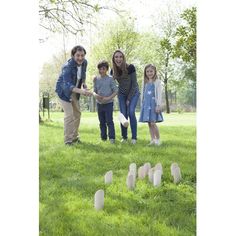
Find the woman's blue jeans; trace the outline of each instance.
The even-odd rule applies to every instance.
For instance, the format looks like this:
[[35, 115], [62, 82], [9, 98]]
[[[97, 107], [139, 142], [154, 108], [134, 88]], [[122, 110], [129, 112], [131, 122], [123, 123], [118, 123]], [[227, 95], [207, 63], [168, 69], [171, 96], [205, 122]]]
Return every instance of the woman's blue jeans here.
[[[131, 130], [132, 134], [132, 139], [137, 139], [137, 120], [135, 114], [135, 109], [137, 105], [137, 103], [139, 99], [140, 94], [138, 90], [131, 98], [130, 102], [128, 106], [126, 105], [127, 97], [127, 96], [120, 94], [118, 96], [120, 112], [128, 119], [129, 116]], [[121, 134], [123, 139], [127, 139], [127, 128], [125, 127], [121, 124]]]

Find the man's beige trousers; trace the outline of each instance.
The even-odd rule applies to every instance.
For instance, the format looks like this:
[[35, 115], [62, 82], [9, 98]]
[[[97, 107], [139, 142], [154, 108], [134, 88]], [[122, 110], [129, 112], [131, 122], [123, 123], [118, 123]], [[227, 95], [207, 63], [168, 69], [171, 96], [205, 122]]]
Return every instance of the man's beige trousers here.
[[71, 142], [78, 137], [79, 137], [79, 129], [81, 114], [79, 102], [77, 98], [76, 97], [76, 93], [72, 93], [72, 99], [71, 103], [69, 102], [64, 101], [60, 99], [60, 101], [64, 111], [64, 143]]

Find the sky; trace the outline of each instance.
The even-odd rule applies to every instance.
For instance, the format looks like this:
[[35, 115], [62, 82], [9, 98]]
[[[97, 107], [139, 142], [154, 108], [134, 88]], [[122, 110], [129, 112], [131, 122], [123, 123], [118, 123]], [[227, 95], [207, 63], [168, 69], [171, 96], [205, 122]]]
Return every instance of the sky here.
[[[136, 18], [136, 27], [138, 31], [148, 31], [153, 23], [153, 17], [158, 14], [158, 12], [165, 9], [167, 3], [176, 4], [180, 5], [182, 9], [196, 5], [196, 1], [192, 0], [133, 0], [125, 1], [125, 5], [122, 6], [130, 12], [130, 15]], [[39, 67], [41, 68], [43, 64], [51, 59], [52, 55], [62, 51], [63, 47], [63, 39], [62, 35], [57, 34], [53, 34], [39, 28], [39, 38], [47, 39], [43, 43], [39, 43]], [[90, 38], [92, 42], [96, 37], [96, 28], [91, 29], [91, 37], [88, 32], [83, 37], [79, 35], [77, 38], [70, 36], [68, 36], [64, 39], [66, 44], [66, 50], [70, 50], [73, 46], [77, 44], [82, 44], [89, 52]], [[97, 17], [97, 22], [104, 22], [104, 24], [115, 17], [115, 13], [107, 10], [103, 10]], [[105, 0], [107, 1], [99, 1], [100, 4], [103, 4], [107, 2], [117, 2], [113, 1]]]

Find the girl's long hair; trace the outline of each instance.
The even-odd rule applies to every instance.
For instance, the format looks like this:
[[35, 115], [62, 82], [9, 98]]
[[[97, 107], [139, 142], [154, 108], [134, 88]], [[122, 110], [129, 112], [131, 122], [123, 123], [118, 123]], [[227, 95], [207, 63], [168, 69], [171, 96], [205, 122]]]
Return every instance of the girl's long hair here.
[[[112, 59], [113, 75], [113, 76], [115, 80], [117, 76], [121, 76], [122, 74], [124, 75], [128, 75], [128, 69], [127, 71], [128, 65], [126, 62], [126, 59], [124, 53], [119, 49], [117, 49], [113, 54]], [[121, 65], [121, 67], [118, 67], [115, 62], [115, 55], [117, 52], [121, 53], [123, 57], [123, 61]]]
[[153, 64], [149, 64], [145, 66], [144, 71], [144, 83], [145, 85], [148, 81], [149, 80], [146, 74], [146, 71], [149, 67], [153, 69], [155, 73], [153, 78], [154, 82], [157, 78], [158, 79], [157, 71], [156, 66], [153, 65]]

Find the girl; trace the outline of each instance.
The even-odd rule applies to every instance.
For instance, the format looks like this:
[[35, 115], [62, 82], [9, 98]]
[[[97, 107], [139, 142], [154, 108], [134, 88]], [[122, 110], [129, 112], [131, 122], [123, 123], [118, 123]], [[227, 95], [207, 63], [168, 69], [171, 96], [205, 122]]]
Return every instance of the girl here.
[[160, 145], [160, 136], [158, 128], [156, 124], [156, 122], [161, 122], [163, 121], [163, 117], [161, 111], [161, 92], [162, 94], [161, 81], [157, 75], [157, 71], [155, 66], [151, 64], [149, 64], [145, 67], [144, 72], [144, 79], [142, 89], [142, 105], [139, 122], [146, 122], [148, 123], [151, 139], [151, 141], [149, 145]]
[[[124, 53], [120, 50], [116, 50], [113, 54], [112, 61], [113, 69], [110, 74], [114, 76], [112, 77], [119, 83], [118, 90], [118, 96], [120, 112], [128, 119], [129, 116], [132, 135], [131, 143], [136, 145], [137, 135], [137, 120], [135, 114], [135, 110], [140, 94], [136, 74], [136, 70], [133, 64], [127, 64]], [[121, 142], [127, 142], [127, 127], [124, 127], [121, 123], [121, 130], [122, 138]]]

